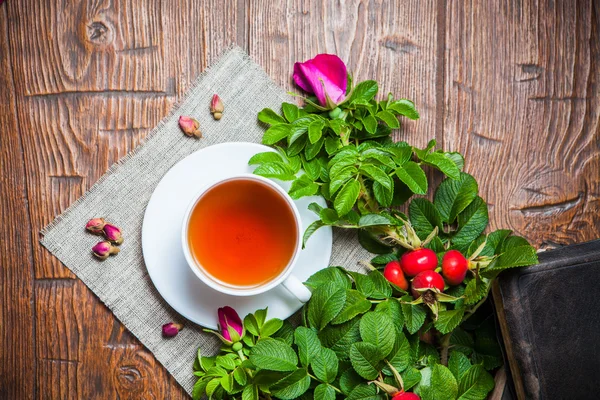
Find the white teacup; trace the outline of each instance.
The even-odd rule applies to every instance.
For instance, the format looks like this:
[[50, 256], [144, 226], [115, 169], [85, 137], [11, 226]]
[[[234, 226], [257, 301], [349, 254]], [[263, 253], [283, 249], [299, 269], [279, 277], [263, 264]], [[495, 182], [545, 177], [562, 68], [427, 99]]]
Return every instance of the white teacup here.
[[[187, 263], [195, 275], [211, 288], [223, 293], [236, 296], [249, 296], [261, 294], [281, 284], [302, 302], [306, 302], [310, 299], [311, 293], [298, 278], [291, 274], [301, 249], [303, 229], [299, 212], [294, 202], [284, 189], [269, 179], [254, 174], [239, 174], [215, 181], [203, 188], [191, 201], [184, 215], [181, 234], [181, 239], [184, 253]], [[206, 271], [193, 255], [189, 245], [188, 235], [189, 223], [192, 212], [197, 204], [209, 190], [223, 183], [232, 180], [253, 180], [271, 188], [284, 199], [293, 214], [297, 232], [293, 255], [284, 269], [272, 279], [257, 286], [235, 286], [219, 280]]]

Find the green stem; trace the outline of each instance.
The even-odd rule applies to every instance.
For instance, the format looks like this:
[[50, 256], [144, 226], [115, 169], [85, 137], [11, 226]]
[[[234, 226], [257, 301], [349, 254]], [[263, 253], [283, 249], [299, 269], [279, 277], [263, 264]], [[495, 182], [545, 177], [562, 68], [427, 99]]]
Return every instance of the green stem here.
[[488, 294], [486, 294], [475, 306], [468, 310], [467, 311], [468, 314], [465, 314], [462, 319], [461, 324], [464, 322], [475, 313], [480, 306], [487, 300], [488, 296]]
[[442, 365], [447, 366], [448, 364], [448, 357], [449, 347], [450, 343], [451, 333], [444, 335], [441, 340], [441, 344], [442, 348], [440, 354], [440, 362], [441, 360]]

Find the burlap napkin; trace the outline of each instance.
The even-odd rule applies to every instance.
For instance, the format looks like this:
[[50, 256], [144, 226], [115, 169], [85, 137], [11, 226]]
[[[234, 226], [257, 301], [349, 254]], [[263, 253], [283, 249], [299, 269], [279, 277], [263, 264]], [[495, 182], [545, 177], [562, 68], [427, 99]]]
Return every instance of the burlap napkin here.
[[[204, 147], [219, 143], [235, 141], [260, 142], [264, 128], [257, 123], [257, 114], [264, 106], [278, 110], [282, 101], [292, 101], [285, 91], [277, 86], [241, 49], [235, 48], [228, 51], [211, 67], [200, 76], [182, 100], [148, 136], [147, 140], [110, 169], [91, 189], [42, 231], [43, 237], [41, 243], [81, 279], [134, 335], [145, 345], [190, 394], [195, 380], [191, 371], [197, 349], [201, 346], [203, 354], [214, 354], [220, 345], [213, 336], [202, 332], [200, 327], [190, 322], [174, 339], [163, 339], [160, 326], [168, 321], [184, 321], [161, 297], [150, 280], [143, 259], [141, 245], [141, 230], [143, 217], [148, 200], [161, 179], [172, 166], [188, 155]], [[101, 263], [92, 256], [90, 249], [98, 240], [96, 236], [84, 234], [83, 229], [89, 218], [104, 216], [117, 223], [125, 231], [126, 239], [118, 256], [109, 258]], [[331, 264], [356, 269], [359, 260], [369, 259], [370, 255], [359, 247], [353, 232], [335, 232]], [[199, 141], [184, 136], [177, 125], [179, 115], [192, 115], [198, 118], [205, 136]], [[225, 115], [221, 121], [214, 121], [207, 109], [213, 93], [218, 93], [226, 105]]]

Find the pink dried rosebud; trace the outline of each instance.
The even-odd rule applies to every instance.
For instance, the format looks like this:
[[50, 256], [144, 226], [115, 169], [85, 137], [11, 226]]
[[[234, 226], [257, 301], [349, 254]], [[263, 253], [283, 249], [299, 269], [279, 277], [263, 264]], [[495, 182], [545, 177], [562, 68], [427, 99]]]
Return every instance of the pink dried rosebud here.
[[184, 325], [171, 322], [166, 324], [162, 325], [162, 330], [163, 336], [168, 337], [173, 337], [177, 335], [183, 328], [183, 326]]
[[224, 110], [224, 106], [222, 101], [218, 95], [214, 94], [212, 98], [210, 108], [210, 112], [212, 113], [215, 120], [220, 120], [222, 116], [222, 114]]
[[115, 243], [115, 244], [119, 245], [123, 243], [123, 239], [121, 229], [111, 224], [107, 223], [104, 227], [103, 230], [105, 238], [111, 242]]
[[101, 234], [106, 223], [104, 219], [102, 218], [93, 218], [88, 221], [85, 228], [90, 232], [96, 234]]
[[102, 260], [104, 260], [109, 257], [110, 254], [115, 254], [119, 253], [120, 249], [114, 246], [108, 241], [103, 241], [98, 243], [92, 247], [92, 251], [95, 256]]
[[194, 136], [198, 138], [202, 138], [202, 134], [199, 129], [200, 125], [198, 121], [193, 118], [186, 116], [180, 116], [179, 121], [179, 125], [182, 131], [188, 136]]

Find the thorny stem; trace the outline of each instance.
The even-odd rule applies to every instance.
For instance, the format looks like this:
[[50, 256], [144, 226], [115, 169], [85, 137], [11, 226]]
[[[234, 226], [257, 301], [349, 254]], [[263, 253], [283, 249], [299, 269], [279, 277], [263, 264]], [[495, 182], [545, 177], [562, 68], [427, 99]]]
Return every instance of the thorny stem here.
[[449, 347], [450, 343], [451, 333], [450, 333], [443, 336], [440, 342], [442, 347], [440, 354], [440, 357], [442, 365], [447, 366], [448, 364], [448, 357]]

